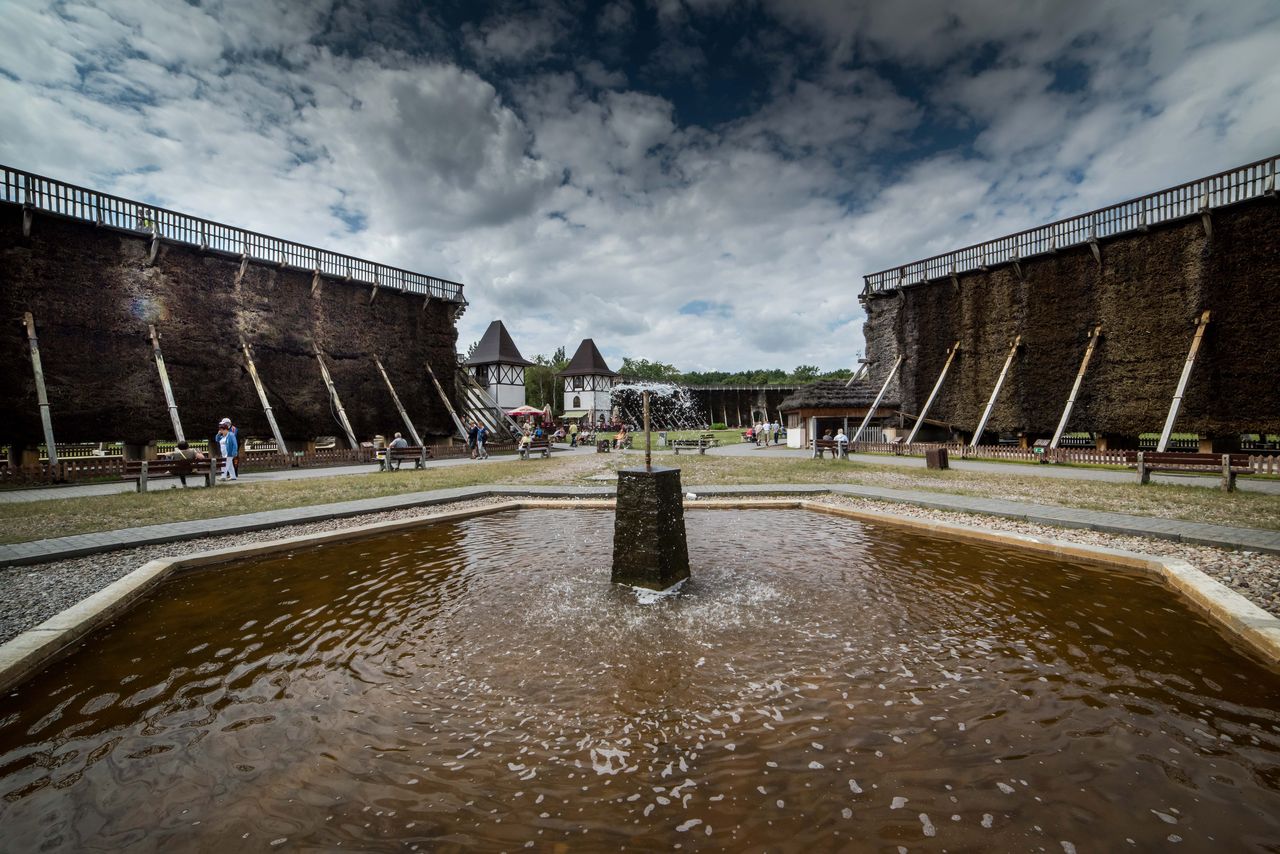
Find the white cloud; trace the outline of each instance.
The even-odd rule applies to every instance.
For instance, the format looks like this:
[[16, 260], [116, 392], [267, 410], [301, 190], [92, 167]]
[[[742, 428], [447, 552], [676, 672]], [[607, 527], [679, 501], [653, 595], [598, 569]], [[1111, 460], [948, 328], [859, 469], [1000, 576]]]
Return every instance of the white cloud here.
[[[696, 369], [851, 365], [861, 349], [860, 275], [1275, 153], [1280, 70], [1273, 58], [1277, 15], [1267, 0], [1159, 4], [1141, 13], [1110, 3], [1039, 3], [1015, 10], [995, 0], [956, 0], [943, 16], [931, 5], [764, 0], [760, 7], [806, 38], [794, 44], [767, 30], [753, 33], [738, 58], [763, 50], [772, 77], [745, 114], [702, 127], [676, 109], [680, 98], [642, 90], [653, 79], [619, 59], [644, 15], [659, 15], [662, 47], [647, 72], [702, 75], [708, 62], [690, 26], [713, 31], [718, 15], [742, 14], [738, 3], [674, 1], [643, 8], [624, 0], [605, 6], [594, 19], [571, 20], [560, 4], [534, 5], [521, 16], [495, 17], [460, 33], [462, 53], [451, 54], [435, 21], [417, 21], [424, 43], [411, 46], [384, 4], [219, 1], [203, 4], [107, 0], [14, 7], [0, 18], [0, 100], [7, 112], [0, 161], [264, 231], [463, 281], [471, 304], [459, 330], [463, 347], [501, 316], [528, 357], [593, 337], [613, 363], [626, 354]], [[574, 28], [605, 45], [597, 55], [562, 52]], [[914, 89], [867, 58], [917, 70]], [[941, 132], [964, 144], [938, 151], [929, 140]], [[717, 307], [699, 316], [679, 309], [697, 300]]]

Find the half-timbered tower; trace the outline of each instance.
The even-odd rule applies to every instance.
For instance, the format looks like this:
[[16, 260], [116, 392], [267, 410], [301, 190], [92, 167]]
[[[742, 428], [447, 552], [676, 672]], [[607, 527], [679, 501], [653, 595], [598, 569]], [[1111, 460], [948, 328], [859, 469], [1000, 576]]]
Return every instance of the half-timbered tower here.
[[618, 374], [609, 369], [592, 339], [584, 339], [567, 366], [556, 375], [564, 379], [564, 417], [569, 418], [579, 418], [594, 423], [611, 416], [611, 391]]
[[471, 371], [477, 383], [487, 391], [500, 408], [508, 410], [525, 405], [525, 367], [533, 364], [522, 356], [501, 320], [494, 320], [487, 329], [470, 358], [464, 363]]

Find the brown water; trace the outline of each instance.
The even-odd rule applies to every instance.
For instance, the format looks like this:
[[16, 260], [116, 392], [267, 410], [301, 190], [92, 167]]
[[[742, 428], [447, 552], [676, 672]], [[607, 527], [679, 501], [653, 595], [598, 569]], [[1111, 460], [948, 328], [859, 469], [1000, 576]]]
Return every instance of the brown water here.
[[693, 579], [679, 597], [646, 604], [608, 582], [612, 514], [593, 511], [532, 511], [506, 514], [186, 576], [86, 643], [82, 651], [0, 700], [0, 846], [5, 850], [581, 850], [652, 849], [965, 851], [1280, 850], [1280, 678], [1242, 656], [1162, 588], [1141, 578], [794, 511], [698, 512], [687, 514]]

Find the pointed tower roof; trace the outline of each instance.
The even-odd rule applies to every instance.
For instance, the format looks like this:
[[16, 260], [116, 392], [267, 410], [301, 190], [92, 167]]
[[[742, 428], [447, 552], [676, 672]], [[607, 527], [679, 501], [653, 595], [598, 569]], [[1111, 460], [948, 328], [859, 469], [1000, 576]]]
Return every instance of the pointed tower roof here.
[[588, 338], [583, 340], [567, 366], [556, 375], [561, 377], [587, 375], [617, 377], [617, 373], [609, 369], [593, 340]]
[[494, 320], [483, 335], [471, 357], [464, 363], [469, 366], [500, 363], [521, 366], [529, 366], [535, 363], [525, 360], [500, 320]]

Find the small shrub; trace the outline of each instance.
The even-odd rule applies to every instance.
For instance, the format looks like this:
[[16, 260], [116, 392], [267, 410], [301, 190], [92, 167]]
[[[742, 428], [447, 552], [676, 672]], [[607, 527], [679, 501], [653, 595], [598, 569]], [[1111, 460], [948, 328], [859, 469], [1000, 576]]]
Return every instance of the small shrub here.
[[709, 428], [713, 431], [718, 430], [726, 430], [728, 426], [724, 423], [717, 422], [711, 424]]

